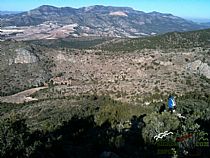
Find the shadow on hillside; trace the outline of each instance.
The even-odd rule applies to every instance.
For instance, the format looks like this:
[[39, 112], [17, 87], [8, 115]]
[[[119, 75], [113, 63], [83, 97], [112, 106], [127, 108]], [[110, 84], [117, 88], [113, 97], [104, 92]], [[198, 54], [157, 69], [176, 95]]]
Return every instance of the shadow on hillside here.
[[100, 126], [97, 126], [94, 121], [94, 117], [90, 116], [85, 118], [79, 118], [75, 116], [71, 120], [67, 122], [63, 122], [63, 125], [58, 129], [50, 133], [46, 133], [45, 135], [41, 135], [34, 133], [33, 139], [40, 139], [41, 142], [43, 142], [43, 145], [36, 149], [35, 154], [31, 157], [50, 158], [55, 158], [59, 157], [66, 158], [86, 158], [88, 157], [95, 158], [99, 157], [104, 158], [118, 158], [123, 157], [127, 158], [141, 157], [145, 157], [145, 153], [153, 153], [151, 152], [146, 152], [145, 145], [144, 141], [142, 137], [142, 129], [145, 125], [143, 121], [144, 115], [139, 117], [133, 116], [131, 120], [131, 128], [120, 132], [116, 129], [112, 128], [110, 123], [107, 121]]

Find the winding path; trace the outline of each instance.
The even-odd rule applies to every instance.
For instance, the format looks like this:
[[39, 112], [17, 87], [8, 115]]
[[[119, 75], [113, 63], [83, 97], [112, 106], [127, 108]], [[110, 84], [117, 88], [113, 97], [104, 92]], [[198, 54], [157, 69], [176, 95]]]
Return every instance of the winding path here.
[[17, 103], [17, 104], [21, 103], [28, 102], [36, 100], [38, 100], [37, 98], [33, 98], [29, 96], [31, 95], [38, 91], [42, 89], [44, 89], [48, 88], [46, 85], [45, 87], [41, 87], [29, 89], [15, 94], [10, 96], [0, 97], [0, 102], [13, 103]]

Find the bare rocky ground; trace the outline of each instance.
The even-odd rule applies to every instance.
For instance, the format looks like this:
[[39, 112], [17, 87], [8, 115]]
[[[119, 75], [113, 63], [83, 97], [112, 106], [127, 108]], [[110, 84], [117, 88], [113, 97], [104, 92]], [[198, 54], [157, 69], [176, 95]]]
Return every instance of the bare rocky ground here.
[[[2, 80], [1, 84], [1, 88], [5, 87], [7, 83], [12, 83], [14, 87], [22, 84], [26, 87], [33, 87], [27, 85], [34, 82], [36, 87], [46, 85], [50, 85], [49, 88], [43, 89], [35, 89], [37, 92], [33, 89], [16, 95], [1, 97], [1, 101], [5, 102], [20, 103], [26, 101], [31, 101], [35, 99], [43, 99], [47, 98], [86, 94], [104, 94], [110, 95], [116, 99], [127, 102], [134, 102], [153, 95], [167, 95], [173, 93], [180, 95], [187, 93], [185, 92], [199, 91], [209, 93], [210, 65], [210, 49], [197, 48], [186, 49], [156, 50], [145, 49], [137, 51], [128, 52], [104, 51], [97, 49], [82, 50], [76, 49], [55, 49], [38, 47], [39, 50], [37, 54], [37, 48], [30, 49], [25, 46], [18, 46], [18, 48], [14, 46], [14, 50], [10, 47], [10, 52], [6, 53], [7, 49], [3, 50], [1, 63], [2, 67], [2, 72], [5, 71], [1, 76]], [[11, 75], [7, 76], [7, 73], [14, 73], [12, 72], [20, 74], [17, 76]], [[41, 61], [50, 64], [51, 66], [44, 66]], [[48, 73], [48, 77], [51, 76], [49, 79], [45, 79], [45, 74]], [[6, 72], [8, 68], [15, 71]], [[23, 69], [29, 65], [31, 69]], [[44, 74], [39, 73], [43, 69]]]
[[[205, 56], [206, 61], [209, 61], [209, 56], [206, 56], [205, 51], [198, 54], [197, 51], [202, 49], [192, 52], [188, 51], [179, 51], [175, 50], [170, 52], [164, 52], [160, 50], [145, 50], [128, 53], [121, 53], [123, 52], [114, 53], [101, 51], [89, 50], [77, 51], [79, 50], [71, 51], [54, 51], [53, 58], [56, 66], [52, 68], [53, 78], [51, 78], [54, 86], [43, 93], [37, 93], [39, 99], [51, 96], [54, 94], [59, 94], [60, 96], [64, 96], [84, 94], [105, 94], [110, 95], [117, 99], [128, 102], [135, 101], [144, 97], [156, 94], [166, 95], [173, 93], [181, 95], [187, 92], [196, 91], [208, 91], [209, 87], [208, 78], [210, 68], [203, 58]], [[203, 80], [201, 76], [207, 76]], [[44, 95], [47, 91], [48, 96]]]

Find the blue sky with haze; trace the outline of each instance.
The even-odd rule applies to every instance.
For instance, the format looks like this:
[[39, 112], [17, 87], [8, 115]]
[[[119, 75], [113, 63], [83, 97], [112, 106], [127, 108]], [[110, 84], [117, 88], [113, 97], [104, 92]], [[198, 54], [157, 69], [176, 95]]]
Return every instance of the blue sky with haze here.
[[187, 18], [193, 18], [210, 19], [210, 0], [0, 0], [0, 10], [3, 11], [27, 11], [31, 9], [33, 9], [41, 5], [51, 5], [61, 7], [67, 6], [77, 8], [87, 6], [97, 5], [114, 6], [124, 6], [131, 7], [137, 10], [140, 10], [145, 12], [149, 12], [156, 11], [164, 13], [171, 13], [175, 15]]

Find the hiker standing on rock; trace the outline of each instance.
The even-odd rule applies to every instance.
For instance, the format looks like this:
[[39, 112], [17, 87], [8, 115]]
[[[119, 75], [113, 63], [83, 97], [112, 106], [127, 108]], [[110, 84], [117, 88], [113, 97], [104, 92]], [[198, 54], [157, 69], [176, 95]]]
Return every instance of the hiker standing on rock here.
[[174, 96], [169, 95], [168, 100], [168, 106], [169, 110], [171, 113], [171, 115], [174, 111], [175, 112], [176, 107], [176, 103], [174, 97]]

